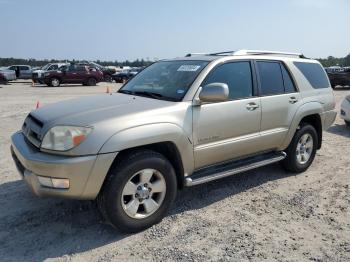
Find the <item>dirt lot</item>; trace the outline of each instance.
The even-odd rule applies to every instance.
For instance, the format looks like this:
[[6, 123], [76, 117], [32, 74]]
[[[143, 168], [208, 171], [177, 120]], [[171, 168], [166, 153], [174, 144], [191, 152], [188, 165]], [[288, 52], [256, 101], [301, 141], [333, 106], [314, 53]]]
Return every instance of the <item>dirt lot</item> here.
[[[314, 163], [308, 171], [297, 176], [284, 172], [278, 164], [262, 168], [209, 184], [183, 190], [178, 196], [177, 200], [169, 215], [159, 224], [141, 233], [130, 235], [121, 234], [103, 223], [93, 201], [89, 202], [49, 199], [39, 199], [31, 194], [19, 177], [11, 158], [9, 148], [11, 134], [20, 128], [25, 116], [34, 108], [37, 101], [46, 104], [74, 97], [105, 92], [108, 85], [115, 91], [119, 85], [115, 84], [101, 84], [95, 87], [69, 86], [57, 88], [33, 87], [27, 82], [18, 82], [0, 87], [0, 261], [40, 261], [47, 260], [70, 261], [138, 261], [142, 260], [167, 261], [202, 261], [211, 260], [220, 261], [277, 260], [300, 261], [310, 260], [319, 261], [350, 261], [350, 129], [338, 118], [330, 130], [324, 133], [324, 141], [322, 149], [318, 152]], [[349, 89], [336, 91], [337, 107], [344, 96], [350, 93]]]

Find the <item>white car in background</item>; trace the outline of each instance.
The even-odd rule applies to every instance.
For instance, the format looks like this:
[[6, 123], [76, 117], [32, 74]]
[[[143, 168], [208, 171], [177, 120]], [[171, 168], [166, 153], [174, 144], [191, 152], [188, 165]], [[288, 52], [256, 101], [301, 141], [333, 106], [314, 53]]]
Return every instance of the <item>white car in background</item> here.
[[346, 125], [350, 126], [350, 95], [348, 95], [343, 101], [341, 105], [340, 116], [345, 121]]

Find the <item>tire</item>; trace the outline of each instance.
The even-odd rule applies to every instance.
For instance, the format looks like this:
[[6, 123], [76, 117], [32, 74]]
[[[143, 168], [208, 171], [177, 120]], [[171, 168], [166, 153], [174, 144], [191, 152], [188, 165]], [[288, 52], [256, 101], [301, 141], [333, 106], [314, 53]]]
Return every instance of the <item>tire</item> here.
[[[144, 150], [134, 152], [121, 159], [118, 164], [111, 168], [99, 195], [97, 201], [99, 209], [106, 221], [116, 228], [123, 232], [129, 233], [141, 231], [161, 221], [168, 211], [176, 197], [177, 189], [177, 181], [174, 169], [168, 160], [162, 155], [156, 152], [148, 150]], [[154, 202], [158, 203], [160, 207], [155, 207]], [[150, 205], [156, 209], [145, 208]], [[142, 190], [140, 185], [145, 185]], [[150, 177], [149, 181], [144, 177]], [[152, 187], [154, 191], [160, 191], [152, 193]], [[148, 181], [149, 185], [143, 184]], [[131, 206], [138, 206], [132, 209]], [[158, 188], [154, 187], [158, 184]]]
[[[308, 168], [312, 163], [315, 157], [316, 151], [318, 147], [318, 136], [316, 131], [314, 127], [307, 123], [302, 123], [300, 127], [296, 132], [290, 144], [286, 150], [287, 156], [282, 162], [282, 166], [283, 166], [285, 170], [295, 173], [299, 173], [303, 172], [308, 169]], [[305, 139], [307, 136], [309, 140], [303, 142], [302, 139]], [[312, 148], [308, 149], [310, 144], [310, 140], [312, 143]], [[300, 143], [305, 144], [303, 147]], [[308, 158], [305, 156], [309, 156]]]
[[107, 82], [112, 82], [113, 80], [112, 76], [108, 74], [107, 73], [104, 77], [104, 81]]
[[350, 121], [344, 120], [345, 124], [348, 126], [350, 126]]
[[50, 79], [49, 86], [54, 87], [59, 87], [61, 83], [60, 79], [56, 78], [57, 77], [53, 77]]
[[96, 80], [95, 78], [89, 78], [86, 83], [88, 86], [95, 86], [97, 81]]

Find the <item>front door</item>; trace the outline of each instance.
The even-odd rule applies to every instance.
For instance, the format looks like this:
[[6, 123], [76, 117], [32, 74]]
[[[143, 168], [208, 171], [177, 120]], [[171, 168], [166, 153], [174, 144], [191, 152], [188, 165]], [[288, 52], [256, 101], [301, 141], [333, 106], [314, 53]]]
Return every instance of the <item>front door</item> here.
[[259, 135], [261, 116], [261, 108], [260, 99], [256, 94], [255, 84], [253, 80], [253, 64], [249, 61], [239, 61], [235, 62], [229, 62], [218, 66], [210, 72], [202, 84], [202, 86], [212, 83], [218, 82], [227, 84], [229, 88], [229, 101], [214, 103], [208, 103], [193, 107], [194, 156], [195, 158], [195, 168], [199, 168], [216, 163], [248, 155], [259, 151]]

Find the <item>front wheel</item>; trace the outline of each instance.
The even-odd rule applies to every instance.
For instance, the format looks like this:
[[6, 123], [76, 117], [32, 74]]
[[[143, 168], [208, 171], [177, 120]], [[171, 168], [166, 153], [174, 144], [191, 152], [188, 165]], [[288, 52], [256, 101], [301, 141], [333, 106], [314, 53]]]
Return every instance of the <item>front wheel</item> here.
[[121, 231], [126, 232], [137, 232], [145, 229], [161, 221], [169, 209], [175, 198], [177, 190], [177, 181], [174, 169], [168, 160], [162, 155], [153, 151], [144, 150], [132, 153], [122, 159], [119, 164], [112, 168], [107, 178], [98, 198], [98, 205], [101, 212], [105, 219]]
[[50, 79], [50, 86], [55, 87], [59, 87], [61, 83], [59, 79], [55, 77], [54, 77]]
[[296, 132], [291, 142], [286, 151], [287, 156], [282, 162], [283, 167], [287, 170], [295, 173], [299, 173], [305, 171], [312, 163], [314, 159], [318, 145], [318, 138], [317, 133], [315, 129], [312, 125], [308, 124], [301, 124], [300, 128]]

